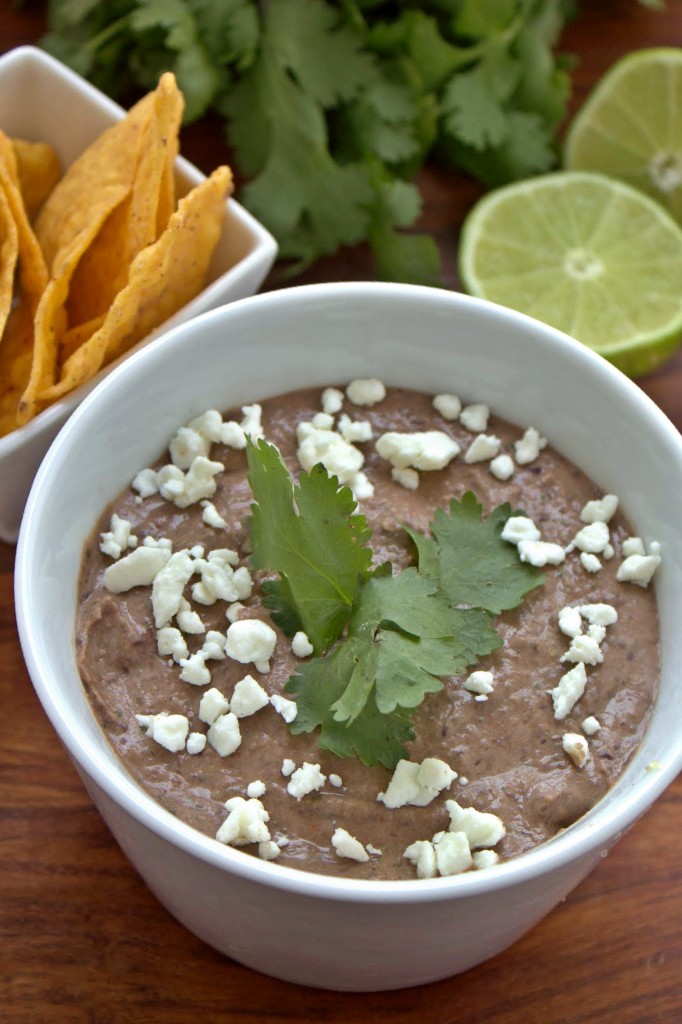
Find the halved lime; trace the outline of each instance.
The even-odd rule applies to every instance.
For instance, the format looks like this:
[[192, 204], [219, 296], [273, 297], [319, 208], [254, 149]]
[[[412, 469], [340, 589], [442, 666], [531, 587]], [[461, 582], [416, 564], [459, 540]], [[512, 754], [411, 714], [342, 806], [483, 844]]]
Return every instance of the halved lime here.
[[665, 205], [682, 224], [682, 48], [653, 48], [636, 51], [617, 61], [601, 79], [569, 127], [565, 140], [564, 163], [568, 169], [594, 171], [617, 177], [644, 191]]
[[524, 180], [486, 194], [474, 207], [465, 220], [460, 244], [459, 267], [462, 284], [469, 293], [526, 313], [563, 331], [598, 352], [633, 378], [650, 371], [670, 356], [682, 340], [682, 229], [658, 203], [621, 181], [593, 173], [564, 171]]

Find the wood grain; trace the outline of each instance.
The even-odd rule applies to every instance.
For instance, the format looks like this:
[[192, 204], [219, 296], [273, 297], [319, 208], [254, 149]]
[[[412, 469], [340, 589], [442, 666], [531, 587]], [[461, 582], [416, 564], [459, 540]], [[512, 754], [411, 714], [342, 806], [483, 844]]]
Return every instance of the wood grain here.
[[[13, 548], [0, 543], [0, 1018], [10, 1024], [180, 1024], [189, 1020], [304, 1024], [377, 1020], [401, 1024], [493, 1021], [497, 1024], [662, 1024], [682, 1022], [682, 782], [679, 778], [588, 879], [544, 921], [506, 953], [463, 975], [434, 985], [395, 993], [357, 996], [314, 991], [262, 977], [218, 955], [177, 924], [155, 900], [119, 850], [92, 805], [33, 693], [18, 643], [13, 610]], [[582, 2], [580, 17], [566, 30], [562, 49], [579, 55], [572, 106], [578, 106], [595, 80], [615, 59], [631, 49], [655, 45], [682, 45], [682, 1], [670, 0], [663, 12], [652, 11], [631, 0]], [[480, 191], [475, 183], [431, 167], [420, 176], [425, 199], [423, 226], [438, 236], [449, 284], [456, 287], [455, 255], [460, 222]], [[0, 52], [38, 39], [44, 27], [44, 5], [30, 2], [20, 7], [0, 5]], [[682, 427], [682, 354], [640, 384], [678, 427]], [[219, 124], [208, 121], [184, 131], [183, 152], [206, 172], [227, 156]], [[305, 281], [371, 278], [371, 262], [364, 246], [318, 262], [304, 277]], [[266, 287], [283, 285], [275, 273]]]

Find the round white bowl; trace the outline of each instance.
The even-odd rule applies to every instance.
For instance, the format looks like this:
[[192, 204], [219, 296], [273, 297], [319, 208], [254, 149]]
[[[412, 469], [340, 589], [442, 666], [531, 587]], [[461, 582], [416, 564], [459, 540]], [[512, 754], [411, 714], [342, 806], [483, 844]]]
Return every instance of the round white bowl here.
[[[446, 291], [400, 285], [361, 283], [294, 288], [238, 301], [178, 327], [119, 366], [83, 401], [56, 438], [36, 477], [23, 521], [16, 564], [16, 608], [23, 650], [38, 696], [110, 829], [147, 884], [173, 915], [203, 940], [246, 965], [292, 982], [340, 990], [380, 990], [417, 985], [461, 972], [506, 948], [557, 904], [649, 806], [682, 768], [682, 692], [678, 680], [682, 643], [677, 617], [682, 598], [682, 438], [655, 405], [634, 385], [599, 357], [560, 333], [507, 309]], [[496, 413], [520, 425], [534, 424], [558, 450], [580, 465], [605, 491], [616, 493], [639, 534], [662, 543], [663, 563], [655, 583], [660, 609], [662, 668], [660, 691], [646, 738], [621, 780], [595, 808], [564, 833], [538, 849], [487, 871], [431, 880], [362, 882], [298, 872], [226, 847], [184, 825], [137, 787], [110, 749], [88, 707], [74, 662], [73, 630], [81, 549], [100, 511], [142, 468], [162, 453], [177, 426], [212, 406], [224, 409], [303, 386], [324, 386], [360, 376], [378, 376], [388, 384], [439, 392], [450, 389], [469, 401], [486, 401]]]

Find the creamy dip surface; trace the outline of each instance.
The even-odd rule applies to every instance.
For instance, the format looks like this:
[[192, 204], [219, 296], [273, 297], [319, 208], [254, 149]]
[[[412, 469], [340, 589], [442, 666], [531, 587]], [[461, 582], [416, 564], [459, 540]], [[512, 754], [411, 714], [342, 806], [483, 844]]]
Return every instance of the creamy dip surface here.
[[[78, 664], [85, 690], [104, 733], [132, 777], [171, 813], [213, 838], [226, 817], [225, 801], [246, 796], [248, 785], [259, 780], [270, 833], [280, 848], [276, 864], [345, 877], [415, 879], [415, 865], [403, 855], [408, 846], [448, 828], [447, 800], [498, 816], [507, 831], [494, 850], [504, 860], [528, 851], [577, 821], [615, 783], [643, 737], [658, 683], [659, 666], [657, 613], [653, 588], [616, 580], [624, 540], [634, 533], [619, 509], [608, 524], [613, 557], [598, 556], [601, 569], [588, 572], [570, 543], [585, 524], [579, 516], [587, 502], [603, 496], [596, 485], [548, 445], [527, 465], [516, 465], [509, 480], [496, 479], [487, 460], [467, 465], [463, 456], [478, 432], [438, 414], [429, 395], [391, 388], [383, 400], [364, 408], [344, 400], [343, 413], [371, 423], [373, 440], [357, 443], [375, 493], [358, 504], [372, 529], [375, 562], [389, 560], [399, 569], [413, 563], [414, 551], [399, 523], [427, 533], [435, 510], [472, 490], [487, 514], [504, 501], [533, 520], [545, 540], [570, 548], [563, 564], [543, 567], [546, 583], [526, 596], [519, 608], [494, 620], [504, 645], [471, 668], [493, 672], [494, 688], [483, 700], [463, 687], [467, 674], [445, 680], [442, 692], [426, 695], [414, 718], [416, 738], [408, 746], [411, 761], [438, 757], [458, 775], [429, 805], [388, 808], [376, 797], [388, 787], [392, 772], [320, 750], [317, 733], [295, 736], [271, 704], [240, 720], [242, 743], [234, 753], [222, 757], [208, 743], [200, 753], [170, 752], [146, 734], [135, 716], [165, 713], [188, 716], [191, 731], [208, 732], [197, 711], [204, 688], [184, 682], [172, 657], [158, 654], [149, 585], [111, 594], [101, 580], [112, 558], [100, 551], [100, 534], [109, 530], [112, 512], [130, 523], [139, 546], [146, 537], [172, 539], [173, 550], [195, 547], [235, 549], [248, 567], [247, 519], [252, 498], [246, 475], [246, 452], [215, 443], [209, 457], [224, 464], [212, 501], [227, 525], [216, 527], [203, 522], [200, 502], [182, 510], [156, 493], [142, 499], [131, 487], [104, 511], [83, 554], [76, 632]], [[599, 644], [604, 661], [586, 667], [586, 692], [562, 721], [555, 718], [551, 691], [574, 665], [561, 659], [572, 641], [558, 626], [559, 610], [597, 603], [612, 605], [618, 616]], [[444, 470], [423, 471], [414, 491], [393, 480], [390, 465], [375, 449], [375, 440], [386, 431], [412, 432], [436, 429], [456, 438], [462, 451]], [[298, 473], [296, 426], [321, 411], [321, 391], [315, 388], [271, 399], [261, 405], [264, 438], [277, 446], [293, 475]], [[268, 673], [228, 658], [208, 661], [213, 686], [229, 700], [236, 683], [250, 673], [270, 695], [281, 693], [300, 661], [291, 651], [291, 640], [278, 630], [278, 640]], [[297, 799], [287, 791], [284, 760], [319, 765], [327, 780], [321, 789]], [[601, 727], [587, 738], [590, 756], [579, 768], [561, 741], [566, 733], [584, 735], [583, 722], [593, 716]], [[371, 851], [364, 863], [338, 854], [331, 840], [336, 829], [344, 829]], [[484, 434], [497, 436], [509, 455], [525, 429], [490, 416]], [[224, 632], [229, 625], [223, 599], [207, 607], [191, 602], [207, 628]], [[238, 615], [272, 622], [256, 587]], [[190, 653], [203, 646], [203, 634], [185, 636]], [[223, 418], [241, 420], [241, 410], [231, 410]], [[244, 853], [257, 853], [256, 845], [244, 845]]]

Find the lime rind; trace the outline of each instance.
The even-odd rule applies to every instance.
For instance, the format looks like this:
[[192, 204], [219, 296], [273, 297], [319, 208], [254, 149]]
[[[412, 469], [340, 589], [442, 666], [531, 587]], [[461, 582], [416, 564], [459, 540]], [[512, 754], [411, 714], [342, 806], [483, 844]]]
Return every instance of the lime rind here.
[[563, 331], [597, 351], [631, 377], [649, 372], [668, 359], [682, 340], [682, 230], [658, 202], [623, 182], [590, 172], [561, 171], [509, 185], [483, 196], [465, 220], [460, 243], [459, 266], [463, 287], [470, 293], [526, 313]]

